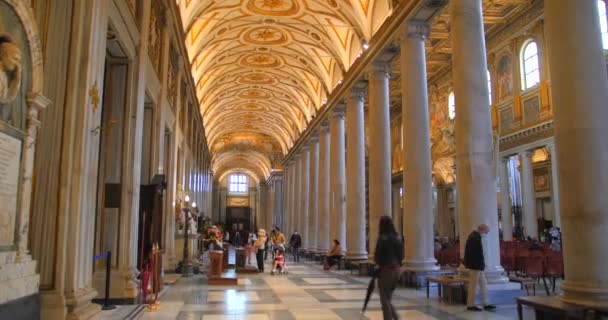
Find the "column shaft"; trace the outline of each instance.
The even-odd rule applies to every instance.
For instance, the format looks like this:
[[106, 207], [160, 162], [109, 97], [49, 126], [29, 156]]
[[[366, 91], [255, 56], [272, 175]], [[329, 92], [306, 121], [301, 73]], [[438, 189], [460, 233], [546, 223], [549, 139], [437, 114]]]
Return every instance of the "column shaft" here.
[[299, 222], [300, 228], [300, 232], [302, 239], [302, 249], [310, 249], [310, 240], [309, 236], [308, 231], [309, 199], [310, 165], [310, 152], [308, 146], [304, 146], [302, 149], [302, 156], [301, 179], [301, 202]]
[[434, 256], [432, 184], [430, 145], [429, 112], [427, 86], [425, 50], [425, 38], [429, 30], [425, 23], [415, 22], [409, 22], [401, 43], [401, 74], [408, 76], [401, 77], [402, 83], [402, 114], [404, 146], [403, 151], [404, 168], [403, 172], [404, 186], [404, 223], [403, 227], [405, 236], [405, 269], [415, 271], [438, 270]]
[[378, 232], [378, 224], [381, 216], [386, 215], [391, 216], [391, 172], [390, 139], [389, 94], [389, 74], [390, 68], [387, 63], [375, 63], [372, 68], [369, 74], [369, 190], [369, 246], [370, 256], [374, 255]]
[[335, 239], [339, 240], [344, 251], [347, 247], [345, 235], [346, 231], [345, 203], [346, 199], [345, 188], [345, 145], [344, 106], [336, 106], [330, 118], [330, 137], [331, 141], [330, 158], [330, 180], [330, 204], [331, 208], [330, 213], [330, 243]]
[[490, 109], [488, 105], [487, 67], [481, 0], [452, 0], [450, 4], [450, 11], [452, 31], [453, 58], [452, 65], [456, 108], [455, 131], [457, 132], [456, 139], [457, 202], [459, 218], [461, 255], [464, 254], [464, 247], [468, 236], [479, 224], [484, 223], [490, 227], [490, 232], [483, 244], [485, 248], [486, 275], [489, 282], [504, 282], [509, 280], [502, 276], [503, 269], [500, 264], [498, 234], [497, 198], [493, 160], [493, 141]]
[[299, 153], [296, 157], [296, 165], [294, 175], [295, 176], [294, 183], [294, 199], [293, 222], [293, 228], [292, 233], [297, 232], [301, 232], [300, 218], [301, 212], [301, 200], [302, 196], [301, 189], [301, 173], [302, 161], [301, 156]]
[[318, 177], [319, 169], [319, 149], [318, 136], [312, 136], [310, 144], [310, 182], [309, 195], [310, 201], [308, 226], [309, 249], [317, 251], [318, 245], [318, 234], [317, 230], [318, 214], [318, 193], [319, 175]]
[[550, 157], [551, 163], [551, 176], [552, 188], [551, 199], [553, 207], [553, 226], [561, 228], [560, 203], [559, 195], [558, 170], [557, 158], [554, 144], [549, 146], [550, 151], [551, 159]]
[[364, 118], [364, 94], [363, 90], [357, 89], [353, 89], [351, 95], [347, 101], [346, 120], [347, 149], [349, 152], [347, 153], [346, 170], [350, 174], [346, 177], [347, 181], [346, 187], [347, 235], [348, 249], [346, 255], [346, 259], [357, 260], [367, 259], [365, 226], [366, 222], [365, 215], [365, 153]]
[[538, 224], [536, 210], [536, 200], [534, 188], [534, 183], [532, 163], [532, 152], [527, 151], [520, 155], [521, 163], [521, 175], [523, 210], [524, 236], [533, 238], [538, 240], [539, 236]]
[[555, 145], [561, 216], [566, 280], [561, 284], [564, 291], [562, 299], [568, 302], [599, 307], [608, 307], [608, 248], [603, 240], [608, 232], [608, 198], [604, 195], [608, 187], [608, 171], [604, 168], [608, 157], [608, 130], [607, 121], [608, 82], [601, 40], [597, 1], [582, 1], [552, 0], [544, 2], [548, 59], [551, 72], [552, 95], [555, 112]]
[[503, 241], [512, 241], [513, 239], [512, 207], [512, 203], [510, 193], [510, 182], [508, 174], [508, 163], [509, 163], [507, 158], [503, 158], [499, 165], [500, 165], [500, 183], [501, 205], [502, 227]]
[[319, 189], [318, 220], [317, 228], [318, 232], [318, 245], [317, 250], [320, 252], [327, 252], [329, 249], [330, 202], [329, 192], [330, 174], [330, 144], [329, 129], [327, 123], [322, 123], [319, 135]]

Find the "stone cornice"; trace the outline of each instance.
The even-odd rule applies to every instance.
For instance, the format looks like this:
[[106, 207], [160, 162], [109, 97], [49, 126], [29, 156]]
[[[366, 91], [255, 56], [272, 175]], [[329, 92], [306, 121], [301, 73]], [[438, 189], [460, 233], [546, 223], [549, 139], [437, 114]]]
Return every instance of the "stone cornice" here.
[[528, 144], [545, 139], [553, 137], [554, 134], [553, 121], [551, 120], [523, 130], [510, 134], [500, 138], [500, 152], [502, 153], [519, 147]]

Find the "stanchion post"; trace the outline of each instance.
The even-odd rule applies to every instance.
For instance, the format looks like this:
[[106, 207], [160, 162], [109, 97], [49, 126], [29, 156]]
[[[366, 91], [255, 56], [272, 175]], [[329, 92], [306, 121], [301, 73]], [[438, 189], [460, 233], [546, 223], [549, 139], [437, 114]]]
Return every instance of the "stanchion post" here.
[[102, 306], [102, 310], [111, 310], [116, 308], [117, 307], [113, 305], [109, 305], [110, 288], [111, 266], [111, 251], [106, 252], [106, 275], [105, 288], [105, 292], [104, 305]]

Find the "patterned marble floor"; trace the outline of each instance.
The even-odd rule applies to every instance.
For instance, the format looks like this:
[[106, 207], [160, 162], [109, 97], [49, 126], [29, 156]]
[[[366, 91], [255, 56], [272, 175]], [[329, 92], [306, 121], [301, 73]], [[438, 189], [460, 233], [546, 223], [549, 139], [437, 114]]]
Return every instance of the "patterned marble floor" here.
[[[362, 319], [360, 313], [369, 278], [365, 277], [352, 276], [346, 271], [324, 271], [319, 265], [308, 262], [296, 264], [292, 262], [288, 265], [290, 275], [272, 276], [268, 273], [270, 266], [268, 260], [265, 274], [240, 275], [239, 286], [207, 286], [205, 277], [201, 276], [180, 279], [162, 295], [160, 311], [145, 313], [143, 319], [152, 320], [178, 319], [183, 320], [207, 320], [230, 319], [260, 320], [275, 319], [287, 320], [294, 319], [313, 319], [317, 320], [332, 319]], [[516, 308], [514, 298], [524, 293], [510, 286], [499, 290], [491, 290], [490, 295], [493, 303], [498, 305], [496, 312], [466, 312], [464, 305], [452, 305], [439, 301], [433, 289], [431, 298], [427, 300], [425, 290], [419, 289], [398, 288], [393, 302], [399, 311], [402, 319], [422, 320], [443, 319], [469, 319], [474, 320], [489, 319], [496, 320], [516, 318]], [[378, 294], [373, 294], [366, 315], [368, 319], [382, 319]]]

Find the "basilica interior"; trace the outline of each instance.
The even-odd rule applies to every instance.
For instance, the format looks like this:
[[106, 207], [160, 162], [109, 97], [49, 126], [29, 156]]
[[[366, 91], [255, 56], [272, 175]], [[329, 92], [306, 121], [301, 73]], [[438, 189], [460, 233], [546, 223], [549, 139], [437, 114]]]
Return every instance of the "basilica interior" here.
[[[462, 319], [608, 319], [608, 247], [603, 239], [608, 233], [608, 170], [602, 167], [608, 160], [608, 3], [603, 0], [0, 0], [0, 320], [161, 319]], [[386, 315], [383, 286], [366, 298], [366, 289], [382, 271], [376, 250], [382, 231], [378, 223], [388, 215], [403, 243], [403, 257], [392, 301], [397, 315]], [[490, 232], [480, 238], [489, 303], [480, 295], [484, 310], [472, 310], [466, 299], [477, 295], [465, 257], [473, 231], [485, 225]], [[276, 256], [285, 249], [285, 261], [277, 274]]]

